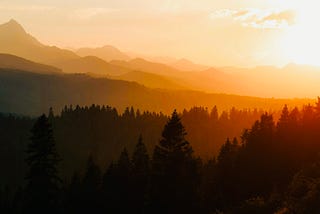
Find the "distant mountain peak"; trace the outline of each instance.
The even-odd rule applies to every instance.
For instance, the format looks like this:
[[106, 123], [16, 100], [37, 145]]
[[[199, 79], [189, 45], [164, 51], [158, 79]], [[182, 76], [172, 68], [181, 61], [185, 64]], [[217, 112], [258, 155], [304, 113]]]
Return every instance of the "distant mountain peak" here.
[[57, 48], [58, 47], [48, 46], [43, 44], [30, 34], [29, 34], [16, 20], [12, 19], [4, 24], [0, 24], [0, 52], [15, 55], [36, 62], [53, 65], [59, 61], [64, 61], [70, 59], [81, 58], [73, 52]]
[[83, 57], [85, 56], [89, 56], [89, 55], [98, 57], [106, 61], [119, 60], [125, 60], [125, 61], [130, 59], [127, 55], [115, 47], [110, 45], [105, 45], [101, 47], [91, 48], [87, 47], [78, 49], [76, 52], [79, 55]]
[[133, 59], [132, 58], [131, 62], [146, 62], [148, 61], [140, 57], [138, 57]]
[[109, 49], [116, 49], [119, 50], [113, 46], [109, 45], [105, 45], [100, 48]]
[[187, 71], [202, 71], [210, 68], [207, 66], [196, 64], [193, 62], [185, 58], [182, 58], [169, 65], [177, 69]]
[[180, 58], [182, 59], [177, 60], [177, 62], [189, 63], [193, 63], [193, 62], [185, 58]]
[[0, 28], [4, 28], [8, 31], [12, 32], [13, 33], [19, 33], [26, 34], [26, 32], [22, 26], [22, 25], [17, 22], [16, 20], [12, 19], [11, 20], [6, 23], [5, 23], [1, 25], [0, 24]]
[[21, 25], [14, 19], [10, 19], [8, 23], [9, 24]]

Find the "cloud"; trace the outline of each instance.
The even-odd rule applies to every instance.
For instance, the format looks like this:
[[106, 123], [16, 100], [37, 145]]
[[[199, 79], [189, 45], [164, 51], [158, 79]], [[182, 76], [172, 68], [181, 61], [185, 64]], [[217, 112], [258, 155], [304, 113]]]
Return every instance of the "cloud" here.
[[219, 19], [230, 19], [240, 24], [245, 27], [259, 28], [266, 29], [273, 29], [284, 28], [293, 25], [295, 21], [295, 13], [290, 10], [263, 9], [251, 8], [244, 9], [233, 10], [229, 9], [223, 9], [217, 10], [210, 14], [210, 18], [214, 20]]
[[285, 21], [290, 25], [294, 24], [295, 14], [293, 11], [288, 11], [288, 10], [286, 11], [281, 11], [277, 13], [272, 13], [268, 16], [263, 18], [264, 19], [260, 21], [262, 22], [268, 21], [272, 20]]
[[230, 17], [234, 17], [234, 16], [237, 12], [236, 10], [224, 9], [219, 9], [221, 10], [217, 10], [210, 14], [210, 18], [213, 19], [217, 19]]

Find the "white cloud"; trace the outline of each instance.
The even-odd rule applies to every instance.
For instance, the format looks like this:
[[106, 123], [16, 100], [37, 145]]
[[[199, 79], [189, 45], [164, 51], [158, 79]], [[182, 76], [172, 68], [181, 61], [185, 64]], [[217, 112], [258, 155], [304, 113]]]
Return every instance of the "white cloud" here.
[[238, 12], [236, 10], [224, 9], [219, 9], [221, 10], [217, 10], [210, 14], [210, 18], [213, 19], [217, 19], [231, 17]]
[[210, 18], [214, 20], [217, 19], [230, 19], [240, 24], [245, 27], [261, 28], [265, 29], [267, 28], [269, 29], [284, 28], [294, 24], [295, 14], [293, 11], [288, 10], [268, 9], [247, 8], [245, 9], [239, 9], [235, 10], [227, 9], [223, 9], [217, 10], [210, 14]]

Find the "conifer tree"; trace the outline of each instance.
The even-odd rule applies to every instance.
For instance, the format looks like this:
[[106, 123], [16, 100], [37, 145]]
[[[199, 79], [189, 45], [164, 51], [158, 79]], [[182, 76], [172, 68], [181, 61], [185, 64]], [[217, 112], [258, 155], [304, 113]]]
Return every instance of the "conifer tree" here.
[[131, 190], [132, 194], [132, 212], [135, 213], [143, 213], [144, 208], [144, 204], [146, 197], [147, 190], [149, 177], [149, 168], [150, 162], [146, 147], [144, 143], [143, 144], [142, 136], [140, 135], [132, 157], [132, 182], [131, 186], [132, 186]]
[[114, 183], [114, 187], [116, 191], [115, 191], [113, 196], [114, 198], [114, 205], [116, 206], [116, 210], [115, 211], [119, 213], [128, 213], [131, 209], [132, 205], [131, 204], [131, 187], [130, 183], [131, 173], [131, 165], [132, 165], [126, 148], [124, 148], [120, 155], [119, 159], [116, 165], [114, 175], [115, 176]]
[[27, 157], [26, 161], [29, 167], [27, 173], [26, 179], [27, 183], [26, 190], [26, 197], [25, 212], [30, 213], [58, 213], [58, 208], [59, 188], [61, 181], [58, 175], [57, 166], [60, 160], [56, 149], [51, 126], [46, 116], [42, 115], [35, 123], [31, 131], [32, 134], [31, 141], [27, 149]]
[[116, 213], [118, 208], [117, 204], [118, 200], [116, 197], [118, 194], [117, 195], [118, 189], [118, 183], [116, 175], [116, 166], [117, 165], [112, 162], [111, 163], [107, 169], [103, 176], [102, 185], [102, 190], [103, 204], [104, 210], [108, 211], [110, 213]]
[[101, 180], [101, 172], [99, 167], [94, 161], [92, 156], [91, 156], [88, 158], [86, 171], [83, 180], [83, 184], [92, 190], [98, 190], [100, 186]]
[[51, 122], [51, 124], [54, 118], [54, 114], [53, 109], [51, 106], [49, 109], [48, 118], [49, 122]]
[[132, 170], [135, 175], [146, 175], [149, 169], [149, 157], [145, 144], [144, 144], [142, 139], [142, 135], [140, 135], [138, 141], [138, 142], [133, 153], [132, 160]]
[[152, 209], [160, 213], [192, 213], [196, 203], [195, 196], [196, 196], [195, 189], [197, 178], [197, 171], [196, 162], [193, 157], [193, 150], [189, 143], [185, 138], [186, 134], [185, 128], [182, 124], [178, 114], [175, 110], [165, 126], [162, 134], [162, 138], [159, 143], [155, 148], [153, 156], [152, 183], [150, 196]]
[[74, 173], [71, 179], [71, 181], [66, 188], [67, 189], [65, 195], [65, 208], [68, 213], [79, 213], [82, 211], [81, 206], [78, 205], [81, 203], [81, 178], [79, 174], [78, 173]]
[[128, 152], [126, 148], [124, 148], [120, 155], [117, 165], [118, 170], [119, 174], [119, 175], [126, 176], [126, 177], [129, 176], [131, 165], [131, 163]]
[[192, 157], [193, 152], [192, 148], [189, 143], [185, 138], [187, 134], [184, 127], [181, 122], [181, 120], [176, 110], [175, 110], [172, 115], [170, 119], [165, 126], [163, 131], [162, 134], [162, 138], [158, 146], [159, 152], [163, 153], [165, 156], [172, 160], [179, 157], [183, 159], [187, 159]]
[[82, 194], [83, 198], [82, 199], [83, 211], [85, 211], [85, 213], [91, 212], [95, 213], [99, 211], [100, 205], [100, 198], [101, 176], [101, 172], [99, 167], [94, 161], [92, 156], [88, 158], [86, 171], [84, 177], [82, 181], [82, 190], [83, 190]]
[[218, 204], [219, 208], [225, 208], [230, 206], [236, 199], [237, 194], [236, 189], [238, 183], [237, 181], [236, 162], [237, 154], [239, 149], [238, 146], [237, 138], [233, 138], [232, 144], [228, 137], [225, 143], [221, 148], [217, 158], [217, 173], [216, 178], [219, 184], [216, 188], [217, 188], [219, 197]]

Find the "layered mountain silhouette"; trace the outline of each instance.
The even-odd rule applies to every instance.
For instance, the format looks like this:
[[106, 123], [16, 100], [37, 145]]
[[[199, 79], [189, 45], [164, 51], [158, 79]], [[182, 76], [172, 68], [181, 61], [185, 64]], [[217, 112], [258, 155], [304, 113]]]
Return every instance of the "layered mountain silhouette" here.
[[133, 71], [126, 73], [119, 76], [109, 76], [109, 78], [121, 80], [137, 82], [149, 87], [161, 89], [171, 89], [175, 90], [190, 89], [187, 85], [185, 85], [178, 80], [173, 78], [160, 75], [141, 71]]
[[[165, 64], [146, 60], [141, 58], [129, 59], [128, 55], [111, 46], [105, 46], [101, 48], [89, 48], [79, 49], [76, 53], [68, 50], [42, 44], [35, 38], [26, 32], [20, 24], [14, 20], [11, 20], [4, 24], [0, 25], [0, 53], [13, 55], [24, 58], [10, 64], [10, 60], [15, 60], [6, 58], [1, 59], [1, 68], [6, 68], [31, 71], [37, 71], [46, 70], [42, 73], [50, 73], [55, 72], [60, 69], [65, 73], [85, 73], [97, 77], [136, 82], [150, 88], [158, 88], [170, 90], [194, 90], [203, 91], [207, 93], [217, 93], [238, 94], [250, 96], [275, 97], [292, 97], [293, 93], [296, 97], [317, 97], [320, 79], [320, 68], [316, 67], [296, 65], [293, 64], [280, 68], [269, 66], [250, 68], [225, 67], [221, 68], [208, 68], [204, 66], [197, 65], [185, 59], [175, 61], [171, 59]], [[52, 67], [41, 68], [40, 64], [44, 64]], [[30, 65], [31, 61], [39, 64]], [[22, 62], [24, 59], [29, 61]]]
[[78, 58], [76, 54], [71, 51], [66, 50], [55, 47], [47, 46], [42, 44], [36, 39], [25, 31], [21, 25], [14, 20], [10, 20], [9, 22], [2, 25], [0, 25], [0, 53], [6, 53], [15, 55], [37, 62], [53, 65], [57, 62], [61, 61], [65, 61]]
[[132, 82], [102, 78], [97, 78], [84, 74], [42, 74], [12, 69], [0, 69], [0, 112], [8, 112], [27, 115], [38, 115], [47, 111], [52, 106], [56, 111], [60, 111], [65, 105], [90, 105], [94, 103], [98, 105], [111, 105], [122, 111], [129, 106], [133, 106], [142, 110], [161, 111], [165, 113], [170, 114], [173, 109], [181, 110], [195, 106], [206, 106], [210, 108], [216, 105], [221, 110], [228, 110], [233, 107], [246, 108], [281, 109], [285, 103], [292, 106], [300, 106], [307, 102], [313, 102], [313, 100], [299, 99], [292, 100], [259, 98], [220, 94], [211, 94], [193, 91], [173, 90], [174, 91], [155, 89], [150, 89], [136, 83]]
[[13, 69], [20, 70], [29, 71], [37, 73], [48, 74], [62, 73], [63, 72], [59, 69], [55, 67], [37, 63], [27, 60], [23, 58], [8, 54], [1, 54], [0, 52], [0, 68], [7, 69]]
[[[20, 24], [14, 20], [11, 20], [7, 23], [0, 25], [0, 53], [5, 53], [19, 56], [32, 61], [46, 64], [57, 67], [67, 73], [90, 73], [96, 75], [103, 75], [110, 78], [131, 81], [135, 81], [148, 87], [156, 88], [177, 89], [186, 88], [167, 77], [158, 76], [153, 73], [164, 74], [167, 72], [177, 71], [165, 65], [160, 64], [156, 66], [150, 67], [151, 62], [148, 62], [140, 64], [138, 59], [130, 61], [130, 66], [127, 66], [127, 62], [121, 60], [126, 60], [130, 58], [117, 49], [110, 46], [105, 46], [101, 48], [92, 49], [88, 48], [80, 49], [76, 52], [82, 56], [80, 56], [69, 50], [43, 45], [35, 38], [26, 32]], [[119, 59], [119, 65], [116, 63], [109, 63], [102, 59], [113, 60]], [[8, 68], [26, 69], [12, 66]]]
[[16, 55], [32, 61], [46, 64], [58, 67], [59, 68], [68, 73], [84, 73], [88, 72], [103, 73], [107, 75], [111, 75], [114, 74], [115, 70], [120, 71], [116, 75], [120, 75], [125, 72], [129, 72], [130, 70], [123, 71], [123, 68], [116, 68], [103, 60], [96, 57], [81, 57], [72, 51], [42, 44], [36, 39], [30, 35], [25, 31], [21, 25], [14, 20], [10, 20], [9, 22], [2, 25], [0, 25], [0, 53], [6, 53]]
[[114, 60], [110, 62], [111, 64], [122, 67], [127, 68], [133, 70], [137, 70], [152, 73], [160, 75], [173, 76], [180, 76], [177, 74], [182, 72], [167, 65], [159, 63], [151, 62], [141, 58], [137, 58], [129, 61], [124, 61]]
[[115, 60], [123, 60], [125, 61], [130, 60], [130, 57], [125, 54], [118, 49], [112, 46], [108, 45], [105, 46], [97, 48], [81, 48], [76, 51], [76, 52], [78, 55], [83, 57], [88, 56], [95, 56], [100, 58], [108, 62], [108, 61]]
[[64, 61], [56, 62], [55, 65], [63, 70], [64, 72], [69, 73], [92, 73], [108, 75], [121, 75], [130, 72], [131, 70], [129, 69], [113, 65], [97, 57], [93, 56], [87, 56], [85, 57], [84, 57], [73, 59], [66, 61]]
[[209, 69], [209, 67], [207, 66], [202, 65], [193, 63], [192, 61], [183, 58], [169, 64], [171, 66], [174, 68], [185, 71], [203, 71]]

